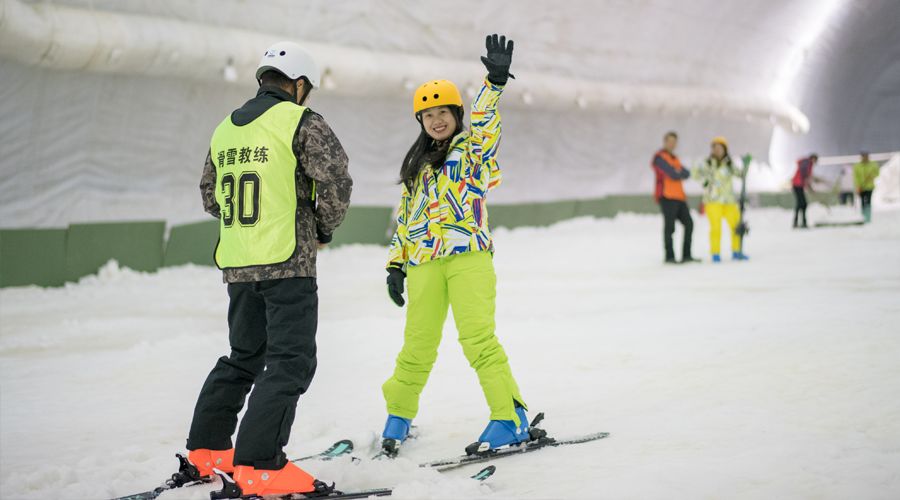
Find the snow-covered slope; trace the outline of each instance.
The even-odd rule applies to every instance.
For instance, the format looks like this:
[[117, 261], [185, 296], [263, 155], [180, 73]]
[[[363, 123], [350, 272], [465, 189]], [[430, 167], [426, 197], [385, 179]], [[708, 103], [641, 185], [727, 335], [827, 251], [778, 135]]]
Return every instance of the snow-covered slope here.
[[[390, 463], [313, 463], [308, 469], [346, 489], [399, 484], [399, 498], [849, 498], [900, 498], [900, 335], [900, 212], [877, 212], [872, 226], [799, 232], [788, 229], [790, 213], [782, 210], [755, 211], [747, 244], [751, 262], [662, 267], [658, 217], [626, 215], [604, 220], [580, 219], [545, 228], [497, 232], [498, 330], [530, 407], [547, 413], [546, 428], [559, 437], [601, 430], [613, 433], [608, 440], [499, 461], [497, 475], [481, 486], [465, 478], [476, 468], [443, 474], [415, 468], [417, 462], [459, 453], [481, 430], [488, 415], [476, 379], [455, 342], [451, 321], [417, 421], [422, 435], [404, 450], [406, 458]], [[102, 498], [150, 488], [174, 470], [174, 453], [182, 448], [196, 393], [216, 358], [226, 352], [225, 314], [227, 298], [217, 270], [187, 266], [145, 275], [109, 266], [98, 275], [60, 289], [21, 288], [0, 290], [0, 496], [4, 498]], [[385, 415], [379, 386], [390, 373], [401, 341], [404, 311], [392, 305], [384, 292], [383, 248], [357, 245], [324, 252], [320, 265], [319, 369], [311, 391], [302, 399], [288, 451], [293, 456], [315, 452], [339, 438], [353, 438], [359, 456], [370, 456]], [[698, 217], [694, 245], [697, 255], [706, 255], [706, 222]], [[208, 499], [206, 488], [173, 492], [163, 498]], [[814, 206], [810, 218], [825, 216]]]

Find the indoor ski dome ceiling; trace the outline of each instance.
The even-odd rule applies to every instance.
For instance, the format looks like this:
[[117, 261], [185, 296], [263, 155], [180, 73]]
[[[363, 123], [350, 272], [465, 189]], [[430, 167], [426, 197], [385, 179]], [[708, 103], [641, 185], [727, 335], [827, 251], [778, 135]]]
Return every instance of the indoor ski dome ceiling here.
[[[523, 1], [438, 3], [366, 1], [354, 2], [269, 0], [262, 2], [231, 0], [68, 0], [46, 1], [0, 0], [0, 112], [4, 116], [0, 165], [9, 180], [2, 184], [3, 215], [21, 225], [58, 225], [73, 221], [145, 216], [150, 211], [170, 221], [203, 219], [194, 189], [213, 126], [254, 92], [253, 69], [264, 46], [285, 37], [303, 42], [325, 70], [323, 85], [310, 104], [330, 121], [350, 154], [357, 203], [381, 205], [394, 202], [398, 165], [418, 129], [407, 104], [413, 88], [424, 79], [453, 78], [470, 98], [484, 73], [479, 61], [486, 33], [504, 32], [517, 41], [513, 70], [518, 78], [508, 86], [500, 108], [504, 114], [503, 166], [511, 173], [496, 198], [500, 202], [587, 198], [608, 194], [650, 192], [649, 159], [667, 129], [681, 133], [681, 156], [691, 164], [706, 154], [710, 137], [725, 134], [738, 153], [749, 152], [768, 166], [749, 178], [752, 190], [780, 190], [795, 158], [814, 149], [822, 154], [849, 154], [864, 146], [874, 151], [899, 149], [898, 110], [900, 34], [896, 28], [900, 5], [892, 1], [813, 0], [734, 2], [699, 0], [675, 3], [662, 0], [561, 2], [548, 9], [546, 2]], [[38, 211], [33, 208], [50, 195], [69, 199], [58, 208]], [[15, 167], [25, 163], [35, 165], [25, 172]]]

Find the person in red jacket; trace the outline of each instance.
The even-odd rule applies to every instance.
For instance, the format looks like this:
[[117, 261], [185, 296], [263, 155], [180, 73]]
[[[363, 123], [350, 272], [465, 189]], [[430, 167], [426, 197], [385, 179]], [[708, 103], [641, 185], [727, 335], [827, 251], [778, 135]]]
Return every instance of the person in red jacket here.
[[807, 157], [797, 160], [797, 168], [792, 180], [792, 188], [795, 198], [795, 206], [793, 220], [793, 228], [807, 228], [806, 210], [807, 206], [806, 194], [805, 193], [806, 189], [811, 189], [811, 183], [815, 178], [812, 173], [814, 167], [819, 157], [814, 153]]
[[683, 166], [674, 152], [677, 145], [678, 137], [673, 130], [664, 135], [664, 148], [655, 153], [651, 165], [656, 175], [655, 200], [660, 206], [664, 219], [664, 236], [665, 262], [672, 264], [679, 262], [675, 259], [672, 236], [675, 229], [675, 220], [679, 221], [684, 226], [684, 236], [681, 263], [698, 262], [692, 257], [691, 246], [693, 223], [683, 188], [682, 181], [690, 176], [690, 171]]

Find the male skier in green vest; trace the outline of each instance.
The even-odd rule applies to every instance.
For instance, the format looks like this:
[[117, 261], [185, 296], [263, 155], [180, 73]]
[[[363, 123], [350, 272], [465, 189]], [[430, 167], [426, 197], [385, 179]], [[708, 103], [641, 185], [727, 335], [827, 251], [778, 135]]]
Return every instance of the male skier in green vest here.
[[[319, 86], [320, 72], [311, 57], [296, 43], [280, 42], [267, 49], [255, 73], [260, 86], [257, 95], [223, 120], [213, 134], [200, 185], [205, 210], [220, 220], [220, 234], [214, 260], [223, 271], [230, 299], [228, 314], [230, 355], [219, 359], [200, 391], [187, 441], [188, 459], [202, 477], [213, 473], [214, 468], [233, 475], [238, 491], [221, 491], [218, 496], [267, 495], [321, 491], [323, 484], [286, 459], [283, 447], [287, 444], [298, 400], [309, 386], [316, 368], [317, 291], [316, 250], [331, 241], [333, 232], [343, 220], [349, 204], [352, 182], [347, 169], [348, 159], [338, 139], [322, 117], [303, 106], [311, 90]], [[233, 446], [231, 438], [250, 387], [254, 387]]]
[[871, 222], [871, 204], [872, 196], [875, 186], [875, 180], [879, 174], [879, 163], [870, 160], [868, 151], [861, 151], [861, 161], [853, 165], [853, 169], [854, 183], [861, 200], [861, 208], [865, 223]]

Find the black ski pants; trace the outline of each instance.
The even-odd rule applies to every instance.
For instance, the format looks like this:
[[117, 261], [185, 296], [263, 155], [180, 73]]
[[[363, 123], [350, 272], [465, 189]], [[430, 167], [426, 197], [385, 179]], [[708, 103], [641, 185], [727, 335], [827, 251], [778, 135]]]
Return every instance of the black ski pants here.
[[666, 260], [674, 260], [675, 258], [673, 243], [673, 234], [675, 230], [675, 223], [677, 219], [684, 227], [684, 237], [682, 251], [682, 260], [692, 259], [692, 237], [693, 223], [687, 203], [685, 201], [660, 198], [660, 205], [664, 220], [664, 232], [663, 230], [665, 254]]
[[860, 192], [861, 207], [864, 209], [871, 206], [872, 195], [873, 191], [871, 190], [864, 190]]
[[248, 392], [253, 388], [235, 443], [235, 465], [248, 465], [263, 469], [282, 469], [288, 461], [282, 449], [287, 444], [299, 397], [308, 389], [316, 369], [317, 287], [315, 278], [287, 278], [227, 285], [230, 302], [228, 312], [230, 355], [219, 359], [203, 385], [195, 409], [187, 443], [188, 450], [203, 448], [218, 450], [230, 449], [238, 415], [244, 404]]
[[793, 227], [798, 227], [798, 221], [801, 227], [807, 227], [806, 211], [807, 207], [807, 201], [804, 188], [800, 187], [794, 186], [793, 191], [795, 198], [795, 206], [793, 222]]

